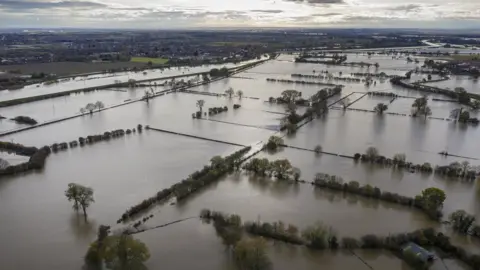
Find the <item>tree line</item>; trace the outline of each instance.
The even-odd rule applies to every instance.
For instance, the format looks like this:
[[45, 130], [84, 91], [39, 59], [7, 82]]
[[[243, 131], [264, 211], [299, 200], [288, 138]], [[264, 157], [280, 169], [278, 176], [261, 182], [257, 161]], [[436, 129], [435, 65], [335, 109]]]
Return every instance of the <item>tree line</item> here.
[[147, 209], [157, 203], [165, 200], [173, 196], [179, 201], [185, 199], [193, 193], [218, 180], [227, 173], [231, 171], [235, 168], [239, 168], [243, 155], [250, 151], [251, 147], [249, 146], [237, 151], [230, 155], [224, 158], [220, 156], [211, 157], [210, 165], [205, 165], [203, 169], [194, 172], [185, 179], [173, 185], [158, 192], [156, 195], [144, 200], [136, 205], [133, 206], [126, 211], [117, 222], [118, 223], [126, 221], [131, 217]]
[[13, 152], [20, 155], [28, 156], [30, 157], [28, 161], [20, 164], [15, 165], [11, 165], [7, 164], [4, 169], [0, 169], [0, 175], [10, 175], [25, 172], [32, 170], [38, 170], [43, 168], [45, 164], [46, 158], [50, 155], [51, 151], [49, 147], [45, 146], [39, 149], [35, 147], [29, 147], [19, 144], [7, 142], [0, 142], [0, 150], [5, 150], [9, 152]]
[[[472, 254], [467, 251], [463, 248], [452, 244], [448, 236], [431, 228], [422, 229], [407, 233], [391, 234], [387, 236], [380, 236], [373, 234], [368, 234], [363, 236], [358, 239], [350, 237], [343, 237], [339, 239], [332, 227], [319, 223], [308, 227], [301, 231], [296, 226], [279, 221], [271, 223], [267, 222], [253, 221], [249, 221], [242, 223], [240, 216], [236, 215], [230, 215], [205, 209], [200, 212], [200, 217], [207, 222], [212, 222], [218, 234], [227, 246], [234, 247], [242, 238], [243, 231], [253, 235], [297, 245], [303, 245], [312, 249], [329, 250], [346, 249], [352, 251], [356, 249], [379, 249], [388, 250], [401, 257], [416, 269], [428, 269], [429, 263], [419, 259], [416, 254], [412, 254], [404, 249], [405, 245], [412, 242], [424, 247], [440, 249], [446, 257], [451, 256], [460, 260], [475, 269], [480, 268], [480, 255]], [[254, 266], [257, 260], [253, 258], [244, 262]], [[247, 269], [269, 269], [267, 268], [244, 268]]]
[[414, 198], [400, 195], [395, 193], [380, 190], [378, 187], [374, 187], [369, 184], [362, 186], [356, 181], [344, 182], [342, 178], [338, 176], [325, 174], [321, 173], [317, 173], [313, 182], [312, 183], [315, 187], [322, 188], [327, 188], [333, 190], [360, 195], [366, 197], [402, 205], [416, 208], [422, 210], [431, 218], [438, 221], [442, 216], [441, 210], [446, 197], [445, 192], [440, 189], [432, 187], [424, 190]]
[[113, 138], [117, 138], [125, 136], [125, 134], [129, 135], [136, 132], [138, 129], [138, 133], [142, 133], [143, 127], [141, 124], [138, 124], [136, 128], [130, 129], [120, 129], [109, 131], [107, 131], [102, 134], [93, 135], [89, 135], [85, 137], [79, 137], [78, 140], [70, 141], [69, 143], [65, 142], [59, 143], [53, 143], [50, 147], [53, 152], [57, 152], [60, 150], [65, 150], [69, 148], [74, 148], [80, 145], [82, 147], [88, 144], [93, 144], [102, 141], [108, 141]]
[[418, 171], [426, 173], [430, 173], [435, 172], [436, 174], [449, 176], [453, 177], [464, 178], [471, 180], [475, 179], [477, 177], [477, 173], [473, 167], [471, 167], [469, 161], [463, 161], [462, 163], [454, 162], [448, 165], [441, 166], [437, 166], [433, 167], [430, 163], [426, 162], [422, 164], [415, 164], [411, 162], [406, 162], [406, 155], [401, 153], [396, 154], [391, 158], [387, 158], [379, 154], [378, 150], [374, 147], [369, 147], [364, 154], [355, 153], [353, 157], [355, 161], [367, 162], [391, 166], [398, 168], [403, 168], [409, 170], [413, 172]]

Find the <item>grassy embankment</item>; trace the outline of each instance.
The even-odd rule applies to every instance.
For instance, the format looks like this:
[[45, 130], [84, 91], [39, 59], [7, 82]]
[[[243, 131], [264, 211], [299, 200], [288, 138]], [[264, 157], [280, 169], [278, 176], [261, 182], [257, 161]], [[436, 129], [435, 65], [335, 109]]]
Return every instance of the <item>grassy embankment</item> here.
[[162, 58], [158, 58], [140, 57], [132, 57], [130, 61], [130, 62], [137, 63], [147, 63], [151, 62], [154, 65], [159, 65], [166, 64], [169, 60], [170, 59]]

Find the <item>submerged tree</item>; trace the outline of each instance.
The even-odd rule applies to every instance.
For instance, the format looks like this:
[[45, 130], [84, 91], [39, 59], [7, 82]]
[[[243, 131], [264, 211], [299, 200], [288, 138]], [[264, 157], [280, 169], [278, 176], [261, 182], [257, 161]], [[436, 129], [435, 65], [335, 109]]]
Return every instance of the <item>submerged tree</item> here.
[[230, 88], [228, 88], [225, 92], [225, 93], [229, 98], [233, 98], [232, 97], [235, 93], [235, 92], [231, 86]]
[[90, 112], [91, 115], [96, 108], [96, 105], [92, 103], [88, 103], [85, 108], [86, 110]]
[[424, 107], [421, 111], [419, 111], [420, 114], [424, 116], [425, 119], [432, 114], [432, 112], [429, 106]]
[[237, 94], [240, 100], [241, 98], [242, 100], [243, 94], [244, 94], [242, 90], [238, 90], [237, 93]]
[[95, 104], [95, 106], [98, 110], [99, 111], [104, 108], [105, 108], [105, 106], [103, 102], [99, 101], [98, 100]]
[[308, 246], [309, 246], [316, 249], [324, 249], [329, 247], [332, 239], [335, 235], [331, 227], [328, 227], [321, 223], [318, 223], [313, 226], [311, 226], [307, 227], [303, 232], [302, 230], [302, 235], [308, 242]]
[[205, 101], [203, 100], [197, 100], [196, 105], [199, 109], [201, 113], [203, 111], [203, 107], [205, 103]]
[[368, 147], [366, 151], [366, 156], [371, 160], [375, 158], [379, 155], [379, 153], [377, 149], [378, 148], [372, 147]]
[[100, 260], [100, 262], [105, 262], [105, 264], [108, 269], [121, 270], [142, 270], [147, 269], [143, 263], [151, 257], [148, 249], [145, 244], [129, 235], [123, 234], [119, 236], [107, 236], [103, 235], [103, 239], [99, 239], [93, 243], [91, 245], [85, 257], [87, 265], [91, 265], [96, 263], [96, 260]]
[[236, 244], [234, 249], [233, 256], [235, 262], [237, 266], [240, 270], [266, 270], [271, 269], [272, 265], [271, 262], [266, 253], [266, 242], [261, 238], [254, 238], [252, 239], [243, 239]]
[[421, 199], [423, 203], [423, 205], [426, 209], [427, 210], [435, 211], [442, 207], [444, 202], [446, 198], [445, 192], [443, 190], [433, 187], [426, 189], [422, 191], [421, 195]]
[[449, 220], [454, 230], [455, 230], [462, 233], [467, 233], [471, 228], [474, 224], [475, 220], [474, 216], [470, 215], [463, 210], [458, 210], [454, 212], [449, 216]]
[[422, 115], [426, 118], [428, 116], [432, 114], [432, 112], [428, 104], [427, 98], [425, 96], [421, 98], [417, 98], [412, 105], [412, 112], [413, 116]]
[[301, 92], [294, 90], [286, 90], [281, 93], [282, 97], [285, 101], [287, 103], [295, 103], [296, 99], [302, 96]]
[[397, 163], [402, 164], [406, 162], [406, 155], [403, 153], [398, 153], [393, 156], [393, 161]]
[[278, 179], [288, 179], [291, 174], [293, 173], [292, 168], [292, 166], [288, 159], [282, 159], [280, 160], [276, 160], [272, 163], [271, 164], [271, 169], [277, 178]]
[[284, 144], [284, 142], [282, 138], [274, 135], [272, 135], [269, 139], [266, 145], [267, 149], [271, 150], [275, 150], [276, 149], [280, 146]]
[[384, 114], [382, 113], [388, 109], [388, 106], [383, 103], [379, 103], [374, 107], [374, 111], [379, 114]]
[[86, 210], [90, 205], [90, 204], [94, 202], [93, 195], [93, 189], [88, 187], [73, 183], [69, 183], [71, 184], [68, 184], [68, 188], [65, 192], [65, 195], [69, 201], [74, 201], [73, 209], [74, 208], [77, 212], [81, 206], [82, 209], [85, 217], [86, 218], [87, 216]]

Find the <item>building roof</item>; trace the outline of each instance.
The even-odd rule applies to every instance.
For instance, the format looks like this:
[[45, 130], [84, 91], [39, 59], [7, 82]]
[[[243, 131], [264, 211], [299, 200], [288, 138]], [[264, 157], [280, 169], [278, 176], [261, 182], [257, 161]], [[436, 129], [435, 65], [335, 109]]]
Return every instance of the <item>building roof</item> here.
[[420, 246], [412, 242], [409, 242], [409, 243], [403, 246], [402, 249], [403, 252], [410, 251], [412, 252], [423, 261], [427, 261], [431, 260], [435, 257], [433, 253], [432, 253]]

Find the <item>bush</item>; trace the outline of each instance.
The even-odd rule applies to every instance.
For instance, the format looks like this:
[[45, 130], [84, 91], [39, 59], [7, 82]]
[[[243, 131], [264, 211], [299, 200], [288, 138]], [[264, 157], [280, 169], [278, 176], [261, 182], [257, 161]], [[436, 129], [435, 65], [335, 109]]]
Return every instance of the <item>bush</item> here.
[[277, 136], [271, 136], [268, 141], [266, 145], [267, 149], [271, 150], [275, 150], [280, 146], [284, 144], [284, 143], [283, 139]]
[[16, 122], [21, 124], [36, 125], [37, 123], [37, 121], [35, 119], [25, 116], [18, 116], [14, 118], [11, 119]]

